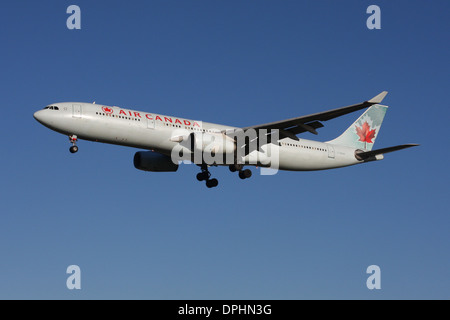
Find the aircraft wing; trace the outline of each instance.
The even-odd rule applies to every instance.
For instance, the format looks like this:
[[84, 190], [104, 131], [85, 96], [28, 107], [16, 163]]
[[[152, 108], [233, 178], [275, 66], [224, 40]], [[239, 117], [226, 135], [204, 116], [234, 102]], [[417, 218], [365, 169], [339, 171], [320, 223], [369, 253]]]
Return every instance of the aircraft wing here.
[[348, 106], [339, 108], [317, 113], [299, 117], [269, 123], [242, 128], [242, 130], [255, 129], [255, 130], [262, 129], [267, 129], [269, 133], [271, 129], [279, 129], [279, 139], [287, 137], [298, 141], [299, 139], [296, 135], [307, 131], [317, 135], [316, 129], [323, 127], [323, 124], [319, 121], [325, 121], [357, 111], [380, 103], [389, 92], [384, 91], [371, 99], [358, 104]]

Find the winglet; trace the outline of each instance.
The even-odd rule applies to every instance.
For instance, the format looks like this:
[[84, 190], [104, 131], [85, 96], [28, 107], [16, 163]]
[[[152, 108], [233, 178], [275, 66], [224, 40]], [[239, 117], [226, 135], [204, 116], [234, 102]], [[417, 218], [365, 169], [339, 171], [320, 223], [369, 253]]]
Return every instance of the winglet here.
[[381, 103], [383, 99], [384, 99], [388, 92], [386, 91], [384, 91], [382, 92], [376, 96], [369, 100], [367, 102], [375, 104], [377, 104]]

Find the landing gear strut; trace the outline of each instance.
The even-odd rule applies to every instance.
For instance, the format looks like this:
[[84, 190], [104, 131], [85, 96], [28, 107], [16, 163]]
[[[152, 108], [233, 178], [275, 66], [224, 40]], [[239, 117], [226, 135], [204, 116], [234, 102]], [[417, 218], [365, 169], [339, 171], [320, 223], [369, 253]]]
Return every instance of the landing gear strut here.
[[209, 188], [216, 187], [218, 184], [218, 180], [214, 178], [210, 180], [211, 174], [208, 169], [207, 165], [202, 165], [201, 168], [201, 172], [196, 175], [198, 181], [206, 181], [206, 186]]
[[243, 167], [243, 165], [241, 164], [233, 164], [229, 166], [229, 170], [232, 172], [241, 171]]
[[229, 170], [232, 172], [234, 172], [238, 171], [238, 174], [241, 179], [246, 179], [251, 177], [252, 175], [252, 171], [249, 169], [247, 169], [243, 170], [243, 165], [241, 164], [234, 164], [229, 166]]
[[78, 150], [78, 148], [76, 144], [77, 140], [77, 136], [75, 135], [70, 135], [69, 137], [69, 141], [73, 144], [72, 145], [69, 150], [72, 153], [76, 153]]

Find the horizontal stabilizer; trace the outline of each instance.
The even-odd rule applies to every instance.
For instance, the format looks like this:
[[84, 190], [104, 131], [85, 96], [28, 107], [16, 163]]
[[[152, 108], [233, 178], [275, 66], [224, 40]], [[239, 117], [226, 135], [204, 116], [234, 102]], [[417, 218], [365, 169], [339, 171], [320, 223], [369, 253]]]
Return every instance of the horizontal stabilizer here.
[[402, 145], [385, 148], [369, 151], [358, 151], [354, 154], [357, 159], [362, 161], [372, 159], [378, 155], [383, 154], [408, 148], [416, 146], [420, 146], [417, 144], [406, 144]]

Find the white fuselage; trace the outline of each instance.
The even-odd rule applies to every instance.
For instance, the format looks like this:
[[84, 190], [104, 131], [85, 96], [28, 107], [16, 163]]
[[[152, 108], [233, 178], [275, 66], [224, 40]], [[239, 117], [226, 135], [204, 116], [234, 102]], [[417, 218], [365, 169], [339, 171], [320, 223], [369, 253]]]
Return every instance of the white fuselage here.
[[[163, 154], [170, 155], [172, 151], [179, 143], [174, 137], [181, 136], [186, 136], [190, 133], [204, 133], [212, 135], [222, 135], [225, 131], [239, 129], [234, 127], [151, 113], [101, 105], [85, 103], [68, 102], [51, 104], [59, 109], [43, 109], [35, 113], [35, 118], [44, 125], [53, 130], [65, 135], [75, 135], [80, 139], [132, 147], [149, 150], [153, 150]], [[343, 146], [303, 139], [297, 141], [289, 138], [285, 138], [280, 140], [278, 145], [273, 145], [277, 150], [279, 160], [278, 168], [282, 170], [302, 171], [309, 170], [320, 170], [348, 166], [363, 162], [355, 159], [355, 149]], [[251, 161], [251, 155], [248, 155], [245, 161], [246, 165], [256, 164]], [[256, 153], [264, 152], [264, 146]]]

